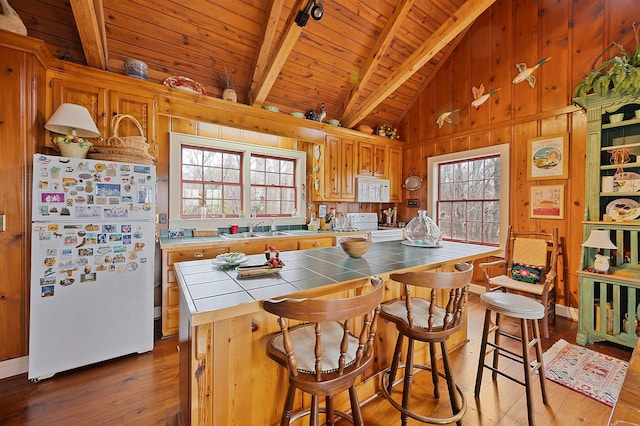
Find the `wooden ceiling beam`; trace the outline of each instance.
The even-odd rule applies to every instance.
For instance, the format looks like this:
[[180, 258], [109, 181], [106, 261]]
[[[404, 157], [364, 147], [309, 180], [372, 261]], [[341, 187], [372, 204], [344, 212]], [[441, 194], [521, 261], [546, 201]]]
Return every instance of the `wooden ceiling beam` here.
[[288, 18], [279, 40], [272, 54], [269, 62], [264, 69], [255, 83], [255, 87], [251, 89], [248, 97], [250, 105], [259, 107], [262, 106], [269, 92], [273, 86], [302, 31], [302, 27], [299, 27], [295, 22], [295, 16], [308, 0], [297, 0], [294, 8], [292, 8], [290, 16]]
[[382, 84], [362, 103], [347, 116], [343, 118], [342, 122], [345, 127], [351, 128], [367, 116], [376, 106], [382, 102], [439, 52], [471, 24], [480, 15], [497, 0], [467, 0], [460, 8], [439, 27], [425, 43], [421, 46]]
[[107, 55], [105, 25], [102, 0], [70, 0], [70, 2], [80, 39], [88, 66], [104, 70], [107, 70]]
[[265, 23], [261, 41], [256, 60], [253, 73], [249, 87], [251, 92], [255, 90], [256, 84], [262, 73], [262, 71], [266, 69], [268, 57], [275, 35], [282, 10], [284, 4], [284, 0], [271, 0], [271, 3], [268, 17]]
[[426, 89], [427, 87], [445, 64], [453, 52], [466, 35], [470, 28], [471, 27], [467, 27], [456, 37], [452, 43], [451, 42], [440, 60], [420, 86], [418, 90], [416, 90], [414, 94], [407, 103], [405, 108], [398, 118], [397, 122], [401, 122], [420, 96]]
[[351, 90], [348, 96], [343, 103], [340, 115], [344, 121], [344, 117], [348, 116], [352, 113], [356, 103], [360, 98], [363, 88], [367, 86], [374, 72], [377, 68], [381, 59], [387, 50], [401, 26], [402, 19], [406, 16], [413, 5], [415, 0], [401, 0], [394, 10], [386, 25], [377, 40], [368, 57], [361, 67], [359, 78], [356, 84]]

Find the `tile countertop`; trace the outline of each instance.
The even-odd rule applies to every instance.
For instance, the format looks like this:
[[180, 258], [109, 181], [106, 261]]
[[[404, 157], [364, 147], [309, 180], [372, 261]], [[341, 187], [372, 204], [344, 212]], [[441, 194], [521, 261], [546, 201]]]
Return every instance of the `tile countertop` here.
[[[285, 265], [279, 273], [264, 276], [239, 278], [235, 270], [220, 270], [210, 259], [175, 263], [175, 270], [183, 300], [187, 304], [192, 316], [198, 314], [234, 308], [244, 304], [287, 295], [293, 295], [312, 289], [346, 281], [362, 279], [374, 275], [418, 267], [435, 268], [441, 265], [470, 260], [497, 254], [500, 250], [495, 247], [449, 242], [443, 242], [443, 246], [438, 248], [425, 248], [406, 246], [399, 241], [377, 242], [360, 258], [354, 259], [346, 255], [340, 246], [300, 251], [283, 252], [280, 256]], [[263, 264], [265, 259], [263, 254], [248, 256], [249, 260], [242, 266]]]

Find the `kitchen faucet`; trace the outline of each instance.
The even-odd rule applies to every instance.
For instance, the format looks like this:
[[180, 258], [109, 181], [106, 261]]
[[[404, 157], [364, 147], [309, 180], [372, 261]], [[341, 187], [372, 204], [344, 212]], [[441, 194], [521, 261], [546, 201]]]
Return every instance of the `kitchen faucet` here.
[[261, 221], [257, 222], [249, 223], [248, 228], [248, 232], [251, 233], [254, 231], [254, 228], [262, 224], [263, 222], [264, 221]]

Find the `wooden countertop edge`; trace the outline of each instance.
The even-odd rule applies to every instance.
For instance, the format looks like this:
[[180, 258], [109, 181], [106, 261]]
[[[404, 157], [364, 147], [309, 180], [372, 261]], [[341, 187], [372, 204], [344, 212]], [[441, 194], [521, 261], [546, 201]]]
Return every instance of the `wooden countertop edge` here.
[[619, 395], [615, 405], [611, 413], [608, 424], [617, 426], [626, 425], [635, 425], [640, 424], [640, 406], [638, 402], [638, 394], [640, 394], [640, 339], [638, 339], [632, 355], [626, 375]]

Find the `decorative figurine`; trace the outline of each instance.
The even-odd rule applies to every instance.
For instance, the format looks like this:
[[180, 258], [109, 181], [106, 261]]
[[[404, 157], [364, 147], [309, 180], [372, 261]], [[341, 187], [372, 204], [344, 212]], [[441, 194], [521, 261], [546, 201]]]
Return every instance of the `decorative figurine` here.
[[439, 128], [441, 128], [445, 122], [451, 124], [452, 124], [452, 122], [451, 115], [459, 110], [457, 108], [443, 113], [437, 118], [436, 123], [437, 124]]
[[519, 74], [512, 80], [513, 84], [517, 84], [523, 81], [527, 81], [531, 88], [534, 88], [536, 79], [531, 75], [534, 71], [547, 62], [552, 58], [549, 57], [542, 60], [537, 64], [531, 68], [527, 68], [526, 63], [520, 63], [515, 65], [518, 70], [519, 70]]
[[472, 90], [474, 101], [470, 104], [477, 109], [484, 103], [488, 100], [490, 96], [497, 92], [500, 88], [493, 89], [488, 93], [483, 95], [485, 89], [482, 83], [479, 88], [473, 87]]
[[322, 103], [317, 111], [313, 110], [309, 110], [309, 111], [306, 116], [307, 119], [312, 120], [319, 122], [321, 122], [325, 119], [326, 115], [326, 113], [324, 103]]

